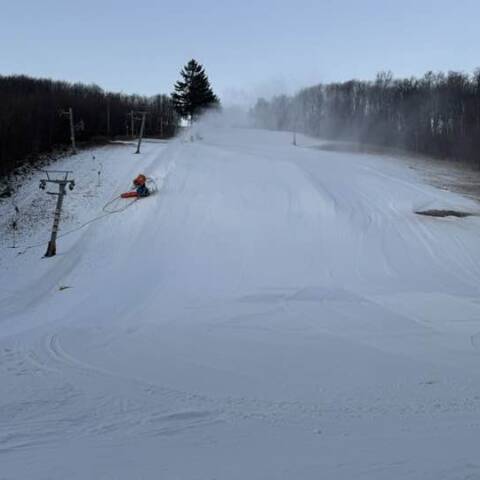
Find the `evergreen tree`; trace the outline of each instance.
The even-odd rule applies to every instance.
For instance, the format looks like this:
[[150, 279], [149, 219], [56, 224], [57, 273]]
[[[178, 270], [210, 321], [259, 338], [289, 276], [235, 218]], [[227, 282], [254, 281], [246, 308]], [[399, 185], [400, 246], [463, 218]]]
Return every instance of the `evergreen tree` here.
[[175, 110], [182, 117], [186, 119], [193, 120], [208, 108], [218, 107], [220, 102], [218, 98], [213, 92], [208, 78], [202, 65], [192, 59], [185, 65], [180, 73], [183, 80], [177, 81], [175, 85], [175, 91], [172, 95]]

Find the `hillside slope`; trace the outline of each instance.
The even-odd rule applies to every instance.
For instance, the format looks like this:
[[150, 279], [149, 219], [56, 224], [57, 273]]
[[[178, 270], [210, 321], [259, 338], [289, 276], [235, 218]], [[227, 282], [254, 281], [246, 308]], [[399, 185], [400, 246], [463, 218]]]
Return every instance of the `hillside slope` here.
[[[417, 209], [446, 208], [479, 212], [478, 203], [424, 184], [417, 174], [392, 158], [320, 151], [313, 140], [302, 137], [299, 148], [291, 145], [289, 134], [204, 127], [201, 142], [145, 143], [143, 155], [134, 156], [129, 146], [104, 148], [58, 165], [74, 168], [81, 197], [66, 197], [65, 231], [102, 214], [102, 205], [121, 191], [140, 170], [157, 179], [159, 193], [103, 218], [59, 240], [58, 256], [41, 260], [42, 248], [33, 248], [18, 256], [15, 249], [1, 249], [0, 298], [0, 477], [8, 479], [163, 478], [200, 479], [232, 479], [405, 478], [426, 479], [479, 477], [478, 452], [480, 401], [480, 266], [479, 217], [435, 219], [414, 214]], [[25, 244], [44, 240], [49, 225], [40, 223]], [[104, 169], [102, 186], [93, 189], [98, 161]], [[35, 178], [18, 202], [31, 202]]]

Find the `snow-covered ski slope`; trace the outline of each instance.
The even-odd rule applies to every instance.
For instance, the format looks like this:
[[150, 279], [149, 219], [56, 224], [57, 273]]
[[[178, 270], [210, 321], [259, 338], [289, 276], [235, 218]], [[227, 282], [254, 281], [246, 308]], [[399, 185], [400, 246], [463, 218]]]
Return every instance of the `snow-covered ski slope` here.
[[[102, 214], [102, 205], [125, 188], [140, 171], [157, 179], [159, 193], [58, 240], [58, 256], [41, 260], [44, 248], [33, 248], [18, 256], [16, 249], [0, 250], [0, 479], [274, 479], [480, 479], [480, 218], [433, 218], [414, 215], [416, 209], [443, 208], [480, 212], [479, 205], [458, 195], [427, 186], [414, 171], [393, 158], [321, 151], [306, 137], [294, 148], [290, 134], [204, 127], [201, 142], [144, 143], [142, 155], [133, 155], [132, 145], [105, 148], [62, 161], [57, 167], [73, 167], [79, 194], [66, 197], [64, 232]], [[49, 222], [33, 225], [25, 244], [48, 238]], [[34, 179], [19, 193], [18, 203], [42, 194]], [[95, 187], [97, 162], [103, 162], [102, 186]]]

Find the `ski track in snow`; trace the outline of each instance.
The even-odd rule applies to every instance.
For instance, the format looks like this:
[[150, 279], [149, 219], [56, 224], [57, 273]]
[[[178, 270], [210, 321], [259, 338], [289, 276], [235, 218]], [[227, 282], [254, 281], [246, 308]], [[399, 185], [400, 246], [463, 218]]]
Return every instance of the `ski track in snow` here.
[[[397, 160], [386, 157], [326, 152], [314, 148], [318, 141], [299, 136], [302, 147], [292, 147], [289, 134], [201, 126], [200, 142], [144, 143], [142, 156], [132, 155], [132, 145], [105, 147], [60, 160], [58, 168], [73, 169], [79, 195], [66, 197], [62, 230], [68, 232], [102, 213], [102, 206], [121, 192], [140, 171], [157, 179], [159, 193], [60, 239], [56, 258], [42, 260], [43, 248], [0, 250], [0, 478], [129, 478], [229, 478], [233, 479], [402, 478], [423, 479], [480, 478], [478, 443], [480, 439], [480, 251], [478, 218], [438, 219], [416, 216], [413, 211], [430, 206], [478, 211], [475, 201], [425, 185], [419, 176]], [[44, 217], [16, 239], [24, 246], [44, 240], [51, 222], [46, 204]], [[16, 200], [26, 219], [29, 206], [38, 204], [37, 175], [19, 190]], [[8, 223], [12, 205], [0, 203], [3, 248], [9, 245]], [[95, 184], [100, 163], [103, 181]]]

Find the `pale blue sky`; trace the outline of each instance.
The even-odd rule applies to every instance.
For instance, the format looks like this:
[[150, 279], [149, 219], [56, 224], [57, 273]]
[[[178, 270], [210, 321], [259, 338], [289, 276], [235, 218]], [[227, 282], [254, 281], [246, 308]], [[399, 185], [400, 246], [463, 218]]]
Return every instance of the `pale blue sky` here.
[[87, 0], [0, 0], [0, 74], [22, 73], [71, 81], [94, 82], [106, 89], [140, 94], [169, 93], [182, 65], [192, 57], [204, 64], [215, 89], [226, 103], [285, 90], [290, 92], [302, 86], [351, 78], [370, 79], [380, 70], [392, 70], [396, 76], [420, 75], [429, 70], [459, 70], [469, 72], [480, 66], [480, 0], [291, 0], [259, 0], [255, 2], [246, 0], [161, 1]]

